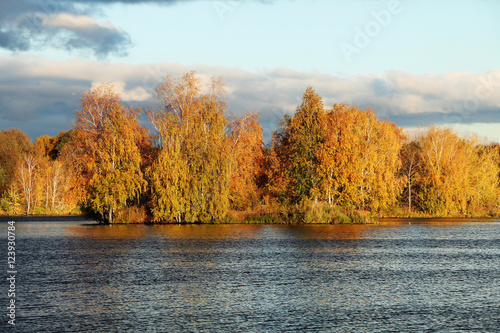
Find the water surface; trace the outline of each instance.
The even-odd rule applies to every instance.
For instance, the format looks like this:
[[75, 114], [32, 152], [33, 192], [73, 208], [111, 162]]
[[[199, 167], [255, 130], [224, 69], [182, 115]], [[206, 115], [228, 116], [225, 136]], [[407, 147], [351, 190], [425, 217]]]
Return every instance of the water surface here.
[[[86, 225], [85, 221], [45, 221], [16, 222], [18, 282], [16, 330], [20, 332], [64, 331], [201, 332], [495, 332], [500, 326], [500, 224], [495, 221], [456, 223], [448, 220], [437, 223], [388, 221], [378, 225], [318, 226], [250, 225], [224, 225], [104, 226]], [[1, 222], [0, 229], [2, 236], [1, 248], [6, 249], [7, 223]], [[6, 292], [1, 293], [2, 304], [7, 304]]]

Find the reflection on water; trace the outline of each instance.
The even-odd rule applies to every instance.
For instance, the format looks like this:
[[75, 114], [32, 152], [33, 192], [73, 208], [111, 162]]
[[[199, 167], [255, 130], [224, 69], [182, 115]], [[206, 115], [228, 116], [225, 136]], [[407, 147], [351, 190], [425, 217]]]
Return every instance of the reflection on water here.
[[[500, 324], [500, 224], [493, 221], [486, 223], [455, 223], [449, 222], [403, 224], [399, 221], [383, 221], [381, 225], [311, 226], [264, 225], [171, 225], [89, 226], [80, 221], [58, 222], [20, 222], [16, 222], [18, 250], [18, 332], [54, 331], [265, 332], [303, 332], [470, 331], [481, 332], [497, 330]], [[6, 223], [0, 223], [0, 232], [6, 235]], [[0, 298], [6, 304], [4, 292]]]

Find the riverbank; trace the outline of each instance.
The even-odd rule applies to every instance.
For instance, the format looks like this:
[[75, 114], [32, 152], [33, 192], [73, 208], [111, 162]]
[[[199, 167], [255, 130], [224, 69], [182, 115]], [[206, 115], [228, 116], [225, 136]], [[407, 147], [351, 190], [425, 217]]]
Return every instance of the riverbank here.
[[332, 206], [325, 203], [315, 203], [310, 201], [303, 204], [285, 207], [277, 204], [273, 205], [262, 205], [248, 211], [230, 211], [223, 223], [290, 224], [378, 224], [380, 220], [402, 220], [411, 221], [439, 219], [440, 220], [457, 220], [469, 221], [490, 219], [493, 220], [500, 218], [500, 209], [492, 210], [481, 212], [462, 214], [450, 214], [446, 215], [421, 212], [413, 212], [399, 208], [374, 213], [366, 210], [358, 209], [352, 207]]
[[18, 221], [29, 222], [66, 222], [71, 221], [77, 222], [81, 221], [84, 222], [92, 220], [82, 215], [0, 215], [0, 222]]
[[237, 223], [260, 224], [372, 224], [377, 223], [376, 219], [368, 211], [356, 209], [348, 207], [333, 206], [322, 203], [314, 203], [308, 202], [303, 204], [293, 205], [287, 207], [278, 204], [260, 205], [251, 210], [243, 211], [239, 211], [233, 210], [229, 211], [222, 223]]
[[[207, 224], [297, 224], [324, 225], [333, 224], [337, 225], [348, 224], [412, 223], [428, 222], [433, 220], [442, 222], [451, 221], [460, 221], [469, 222], [490, 220], [494, 221], [500, 219], [500, 215], [496, 213], [469, 215], [441, 216], [417, 212], [391, 211], [375, 214], [365, 210], [361, 210], [348, 207], [331, 206], [323, 203], [309, 203], [287, 207], [276, 204], [260, 205], [246, 211], [230, 210], [223, 219]], [[93, 218], [80, 215], [0, 215], [0, 222], [16, 221], [39, 222], [63, 222], [67, 221], [100, 223]], [[133, 208], [133, 211], [128, 210], [119, 214], [120, 218], [115, 219], [116, 224], [177, 224], [176, 222], [154, 221], [146, 215], [145, 211], [139, 211]], [[187, 224], [201, 224], [195, 222]]]

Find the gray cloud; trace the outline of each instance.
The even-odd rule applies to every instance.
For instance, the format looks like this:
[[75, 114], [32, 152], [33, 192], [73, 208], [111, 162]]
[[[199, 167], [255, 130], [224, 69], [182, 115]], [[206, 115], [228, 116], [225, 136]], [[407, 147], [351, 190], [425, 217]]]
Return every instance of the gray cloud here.
[[193, 0], [66, 0], [67, 2], [82, 3], [97, 3], [104, 4], [113, 3], [134, 4], [148, 3], [165, 4], [171, 4], [195, 1]]
[[29, 49], [29, 41], [23, 40], [18, 40], [16, 37], [15, 39], [16, 33], [12, 31], [0, 31], [0, 47], [14, 51], [25, 51]]
[[[279, 69], [250, 72], [235, 68], [200, 65], [195, 68], [202, 77], [223, 76], [227, 84], [227, 99], [230, 111], [238, 115], [254, 111], [262, 113], [261, 123], [265, 139], [269, 139], [277, 124], [284, 114], [293, 114], [300, 103], [303, 92], [309, 84], [323, 97], [325, 107], [330, 108], [336, 103], [348, 103], [362, 107], [371, 106], [380, 118], [387, 118], [400, 126], [413, 127], [430, 124], [469, 123], [500, 123], [500, 69], [484, 73], [454, 72], [439, 74], [416, 75], [399, 71], [391, 71], [380, 75], [366, 74], [343, 78], [316, 72], [299, 72], [287, 69]], [[179, 64], [165, 63], [133, 65], [122, 63], [105, 63], [97, 61], [75, 59], [63, 62], [34, 59], [29, 57], [20, 56], [15, 58], [0, 58], [0, 128], [19, 127], [34, 137], [44, 133], [53, 135], [71, 126], [74, 110], [79, 107], [79, 98], [84, 91], [102, 82], [112, 82], [120, 93], [123, 100], [135, 106], [147, 107], [158, 103], [153, 87], [168, 74], [180, 75], [194, 68]]]
[[76, 1], [49, 1], [20, 0], [16, 1], [8, 1], [0, 3], [0, 47], [16, 52], [41, 49], [49, 47], [71, 50], [91, 50], [96, 57], [103, 58], [110, 54], [120, 55], [126, 55], [128, 49], [131, 45], [131, 38], [128, 33], [107, 23], [102, 23], [90, 16], [92, 9], [81, 5]]
[[[125, 31], [106, 23], [99, 22], [91, 17], [102, 6], [119, 3], [128, 5], [143, 4], [170, 5], [186, 3], [195, 0], [49, 0], [45, 1], [35, 0], [0, 1], [0, 48], [18, 52], [44, 49], [50, 47], [58, 49], [85, 51], [90, 50], [97, 58], [104, 58], [111, 54], [122, 56], [127, 55], [128, 49], [132, 44], [131, 36]], [[221, 4], [225, 6], [233, 6], [238, 2], [253, 1], [271, 5], [275, 0], [228, 0], [218, 1], [214, 0], [214, 4]], [[54, 24], [54, 20], [60, 19], [64, 15], [68, 24]]]
[[[112, 3], [133, 4], [151, 3], [156, 4], [168, 4], [166, 5], [191, 2], [197, 0], [65, 0], [66, 2], [83, 3], [96, 3], [107, 4]], [[220, 1], [230, 3], [245, 2], [249, 1], [258, 2], [266, 4], [271, 4], [275, 2], [275, 0], [206, 0], [209, 1]]]

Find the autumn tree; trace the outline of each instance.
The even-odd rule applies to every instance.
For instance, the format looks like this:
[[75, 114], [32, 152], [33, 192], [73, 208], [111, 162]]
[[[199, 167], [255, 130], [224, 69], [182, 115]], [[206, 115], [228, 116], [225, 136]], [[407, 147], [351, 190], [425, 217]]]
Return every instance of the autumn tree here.
[[38, 156], [48, 159], [53, 159], [52, 157], [54, 154], [55, 147], [57, 143], [57, 137], [52, 137], [48, 135], [42, 135], [35, 140], [34, 145], [34, 149], [36, 152]]
[[54, 138], [47, 135], [42, 135], [35, 140], [34, 145], [34, 149], [38, 162], [38, 167], [37, 167], [40, 179], [39, 186], [37, 186], [37, 201], [43, 202], [42, 205], [46, 213], [49, 209], [49, 185], [50, 165], [51, 159], [49, 156], [50, 152], [54, 149]]
[[[18, 214], [31, 212], [34, 204], [34, 189], [36, 178], [35, 176], [36, 168], [28, 168], [26, 158], [28, 154], [32, 154], [33, 149], [33, 145], [30, 138], [23, 132], [17, 129], [0, 130], [0, 190], [1, 208], [6, 211], [12, 214]], [[26, 188], [23, 187], [23, 179], [26, 180]], [[27, 177], [30, 169], [32, 172], [31, 177]], [[24, 194], [28, 194], [27, 198]]]
[[57, 210], [62, 211], [65, 207], [66, 189], [68, 189], [68, 184], [71, 180], [71, 174], [66, 171], [67, 170], [61, 162], [56, 160], [51, 162], [46, 172], [46, 208], [47, 206], [52, 213]]
[[385, 209], [395, 204], [402, 189], [402, 179], [397, 176], [400, 164], [399, 153], [404, 137], [400, 128], [389, 122], [378, 120], [372, 109], [360, 110], [356, 107], [343, 104], [337, 104], [326, 114], [327, 133], [324, 143], [318, 151], [319, 165], [320, 174], [323, 175], [320, 187], [322, 191], [322, 197], [331, 204], [350, 205], [377, 211]]
[[81, 98], [81, 110], [76, 110], [75, 130], [76, 132], [70, 144], [73, 151], [72, 158], [80, 180], [85, 189], [86, 195], [84, 205], [96, 213], [101, 220], [110, 223], [114, 223], [114, 217], [118, 210], [125, 207], [138, 198], [145, 188], [145, 182], [141, 168], [141, 156], [138, 144], [142, 130], [137, 117], [140, 111], [123, 105], [120, 101], [119, 96], [113, 89], [112, 85], [103, 85], [84, 93]]
[[235, 209], [245, 209], [254, 205], [258, 202], [260, 196], [259, 189], [259, 180], [262, 176], [263, 172], [264, 154], [262, 136], [262, 129], [258, 121], [260, 114], [252, 113], [254, 114], [245, 114], [241, 117], [233, 119], [229, 126], [229, 138], [231, 153], [233, 160], [231, 171], [230, 192], [230, 200], [231, 206]]
[[[293, 196], [295, 203], [307, 198], [316, 201], [322, 201], [332, 205], [350, 206], [377, 211], [386, 209], [395, 204], [401, 192], [403, 179], [398, 175], [400, 164], [399, 153], [404, 137], [401, 130], [391, 122], [378, 120], [372, 109], [363, 110], [344, 104], [335, 104], [332, 110], [325, 111], [321, 98], [312, 88], [308, 88], [303, 97], [303, 101], [294, 116], [284, 118], [281, 122], [281, 128], [273, 134], [273, 145], [267, 155], [270, 182], [273, 186], [287, 184], [289, 196]], [[287, 179], [278, 182], [272, 178], [283, 179]]]
[[38, 163], [38, 174], [39, 178], [37, 190], [37, 205], [39, 205], [39, 212], [52, 213], [68, 212], [72, 210], [76, 204], [71, 198], [69, 191], [72, 178], [72, 166], [64, 163], [60, 156], [59, 152], [64, 146], [61, 142], [61, 138], [67, 137], [67, 132], [62, 131], [58, 136], [52, 136], [44, 135], [37, 138], [34, 144], [34, 150]]
[[8, 130], [1, 130], [0, 133], [0, 197], [4, 196], [14, 182], [18, 168], [23, 159], [24, 155], [33, 149], [33, 145], [30, 138], [25, 133], [18, 129], [12, 129]]
[[52, 160], [60, 159], [65, 148], [66, 144], [70, 142], [75, 131], [74, 129], [70, 129], [66, 131], [62, 131], [56, 136], [58, 137], [53, 137], [53, 142], [54, 148], [49, 151], [49, 155]]
[[164, 81], [157, 86], [156, 91], [162, 104], [162, 108], [150, 110], [149, 115], [150, 120], [157, 133], [160, 150], [157, 160], [153, 164], [150, 170], [151, 189], [152, 195], [151, 210], [155, 220], [185, 222], [210, 222], [223, 218], [229, 207], [229, 196], [230, 170], [232, 161], [229, 140], [225, 130], [228, 122], [225, 116], [226, 104], [222, 99], [224, 92], [224, 85], [221, 79], [212, 78], [210, 85], [204, 85], [194, 71], [179, 77], [167, 76]]
[[290, 183], [290, 193], [296, 202], [306, 198], [314, 198], [317, 202], [318, 196], [318, 186], [321, 180], [322, 175], [318, 172], [319, 162], [317, 152], [324, 143], [326, 130], [325, 111], [321, 97], [309, 86], [303, 96], [301, 105], [297, 109], [295, 115], [289, 118], [286, 126], [287, 148], [289, 156], [289, 166], [287, 172]]
[[[500, 167], [497, 152], [489, 146], [482, 144], [477, 144], [472, 149], [468, 164], [468, 179], [470, 191], [467, 198], [468, 206], [468, 211], [472, 214], [476, 212], [480, 214], [488, 213], [496, 208], [499, 203], [500, 192], [499, 189], [499, 181], [498, 177], [500, 173]], [[471, 142], [474, 144], [475, 140]]]
[[401, 192], [404, 180], [399, 177], [398, 172], [400, 165], [399, 153], [405, 137], [401, 129], [391, 122], [378, 120], [373, 110], [369, 109], [360, 113], [362, 120], [358, 123], [360, 132], [358, 144], [360, 149], [360, 158], [357, 165], [361, 174], [360, 197], [361, 201], [360, 206], [369, 208], [370, 210], [377, 211], [386, 209], [395, 204]]
[[406, 205], [409, 213], [418, 205], [417, 200], [418, 200], [419, 182], [419, 175], [418, 171], [419, 167], [421, 150], [417, 142], [413, 141], [409, 141], [404, 144], [400, 152], [401, 166], [400, 172], [402, 177], [404, 177], [405, 181], [404, 189], [402, 193], [402, 203]]
[[467, 163], [466, 156], [469, 154], [466, 142], [448, 128], [431, 127], [418, 141], [422, 151], [420, 165], [419, 165], [422, 189], [419, 194], [422, 204], [422, 209], [433, 214], [444, 216], [456, 214], [462, 214], [466, 212], [468, 184], [467, 179]]
[[495, 152], [478, 143], [475, 137], [463, 138], [458, 135], [449, 128], [432, 126], [418, 138], [417, 142], [421, 150], [421, 154], [418, 171], [421, 185], [421, 189], [418, 195], [421, 201], [421, 210], [439, 216], [450, 216], [471, 214], [498, 205], [498, 177], [499, 171]]
[[350, 196], [357, 193], [357, 182], [360, 176], [353, 170], [353, 164], [356, 159], [356, 155], [357, 151], [355, 146], [357, 134], [353, 131], [353, 127], [356, 121], [356, 112], [347, 105], [343, 104], [334, 105], [334, 109], [328, 112], [325, 120], [325, 124], [327, 128], [324, 143], [317, 152], [319, 163], [318, 170], [323, 176], [319, 187], [321, 191], [323, 199], [331, 205], [339, 203], [345, 205], [354, 204], [355, 200], [351, 200]]
[[287, 172], [290, 166], [288, 136], [287, 138], [286, 126], [288, 123], [290, 117], [288, 115], [284, 115], [284, 117], [279, 121], [277, 130], [272, 133], [271, 138], [271, 143], [264, 150], [265, 162], [264, 173], [266, 177], [266, 182], [265, 189], [268, 194], [276, 198], [281, 202], [284, 202], [288, 200], [288, 191], [290, 184]]
[[20, 167], [19, 177], [22, 190], [26, 206], [26, 215], [29, 215], [36, 204], [36, 195], [38, 176], [38, 162], [36, 156], [32, 153], [26, 153], [23, 157]]

